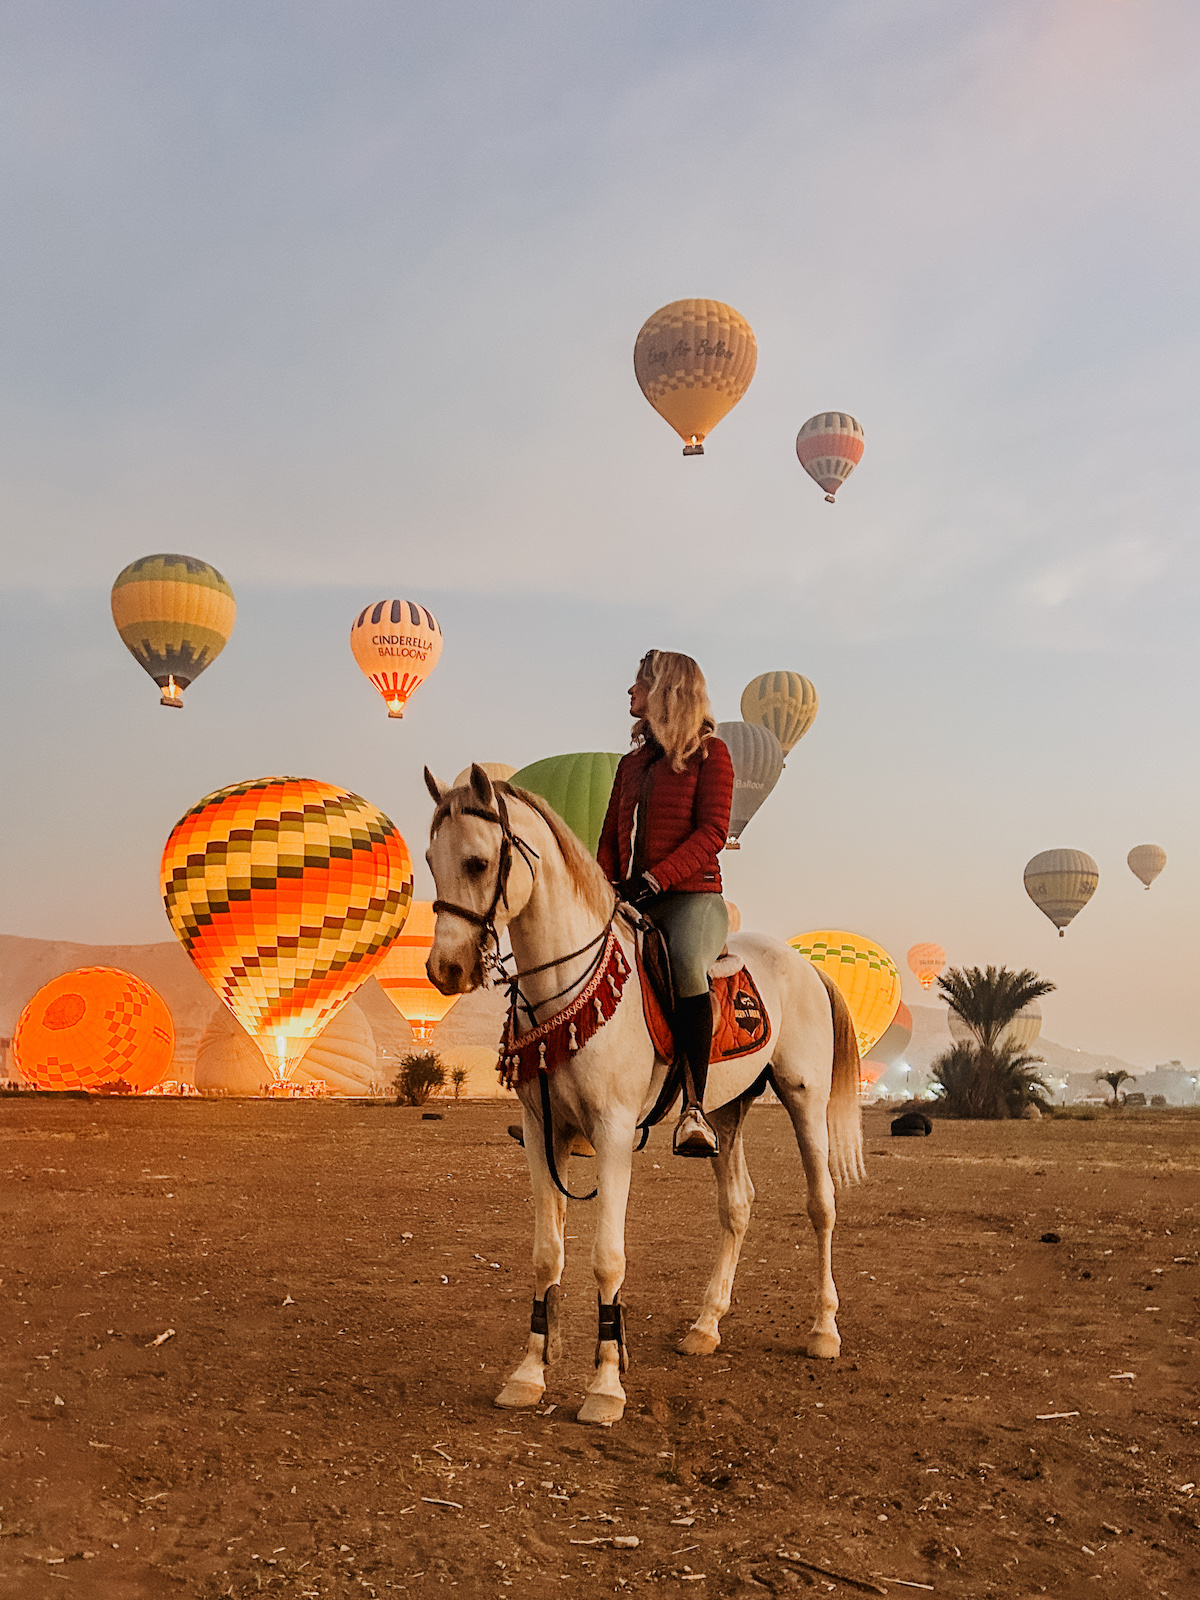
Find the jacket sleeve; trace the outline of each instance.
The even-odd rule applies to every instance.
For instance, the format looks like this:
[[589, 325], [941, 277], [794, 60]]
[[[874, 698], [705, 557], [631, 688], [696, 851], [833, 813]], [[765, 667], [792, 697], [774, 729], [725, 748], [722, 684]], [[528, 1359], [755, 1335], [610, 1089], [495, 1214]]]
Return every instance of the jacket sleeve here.
[[622, 758], [615, 776], [597, 848], [597, 861], [611, 884], [617, 884], [621, 877], [619, 842], [619, 822], [621, 793], [626, 770], [626, 758]]
[[732, 762], [726, 744], [715, 736], [707, 744], [707, 757], [702, 763], [697, 780], [694, 813], [696, 824], [694, 831], [669, 855], [652, 867], [653, 877], [665, 891], [715, 865], [717, 857], [727, 840], [734, 781]]

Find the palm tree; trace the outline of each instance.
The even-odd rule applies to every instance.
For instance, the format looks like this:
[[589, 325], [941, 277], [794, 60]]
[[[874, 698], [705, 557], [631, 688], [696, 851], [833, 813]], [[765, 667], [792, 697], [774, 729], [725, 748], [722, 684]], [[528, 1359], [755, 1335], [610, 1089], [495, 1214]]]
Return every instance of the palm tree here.
[[1052, 981], [1042, 979], [1029, 968], [1014, 972], [1005, 967], [988, 966], [984, 972], [977, 968], [951, 969], [936, 981], [948, 1004], [973, 1031], [983, 1052], [994, 1055], [1001, 1033], [1025, 1006], [1053, 992], [1056, 986]]
[[1019, 1117], [1031, 1103], [1046, 1110], [1048, 1087], [1038, 1071], [1045, 1064], [1008, 1042], [992, 1050], [959, 1041], [933, 1063], [932, 1076], [940, 1087], [939, 1107], [952, 1116], [995, 1120]]
[[1119, 1069], [1096, 1074], [1096, 1082], [1104, 1081], [1111, 1087], [1113, 1096], [1111, 1104], [1114, 1110], [1118, 1104], [1118, 1092], [1121, 1084], [1125, 1081], [1136, 1081], [1134, 1075], [1124, 1070]]

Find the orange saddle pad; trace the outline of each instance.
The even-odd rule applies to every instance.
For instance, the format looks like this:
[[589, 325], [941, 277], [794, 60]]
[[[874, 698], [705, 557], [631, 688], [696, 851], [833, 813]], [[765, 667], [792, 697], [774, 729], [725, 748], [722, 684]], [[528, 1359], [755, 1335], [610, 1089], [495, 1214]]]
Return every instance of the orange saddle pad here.
[[[771, 1035], [770, 1021], [758, 990], [748, 969], [743, 968], [733, 974], [710, 980], [710, 993], [714, 1008], [714, 1026], [710, 1063], [734, 1058], [761, 1050], [769, 1043]], [[658, 1055], [669, 1064], [674, 1060], [674, 1041], [664, 1009], [643, 968], [639, 945], [638, 962], [645, 1020]]]

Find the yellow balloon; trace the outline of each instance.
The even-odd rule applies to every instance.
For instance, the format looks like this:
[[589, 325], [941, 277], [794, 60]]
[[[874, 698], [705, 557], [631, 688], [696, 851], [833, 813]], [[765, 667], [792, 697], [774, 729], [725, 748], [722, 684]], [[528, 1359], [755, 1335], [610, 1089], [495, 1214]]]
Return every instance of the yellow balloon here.
[[747, 685], [742, 694], [740, 708], [744, 721], [763, 725], [777, 736], [786, 756], [812, 725], [818, 710], [818, 696], [813, 684], [803, 675], [788, 670], [762, 674]]
[[897, 1012], [901, 998], [901, 978], [896, 963], [879, 944], [853, 933], [837, 930], [820, 930], [796, 936], [788, 941], [791, 947], [822, 970], [837, 986], [847, 1002], [854, 1021], [861, 1057], [865, 1059], [889, 1027]]
[[744, 395], [754, 374], [757, 358], [756, 340], [748, 322], [733, 308], [716, 300], [695, 299], [676, 301], [659, 309], [643, 324], [634, 346], [635, 377], [648, 401], [685, 441], [684, 455], [702, 455], [704, 438]]

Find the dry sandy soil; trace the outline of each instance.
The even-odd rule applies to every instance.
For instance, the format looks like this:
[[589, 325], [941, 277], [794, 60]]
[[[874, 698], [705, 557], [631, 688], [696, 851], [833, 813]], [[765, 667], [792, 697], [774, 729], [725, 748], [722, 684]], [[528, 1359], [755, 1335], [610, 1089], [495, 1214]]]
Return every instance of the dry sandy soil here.
[[0, 1491], [0, 1598], [216, 1596], [553, 1595], [643, 1591], [760, 1596], [797, 1590], [954, 1596], [1184, 1596], [1200, 1594], [1198, 1346], [1200, 1122], [1168, 1115], [1036, 1124], [939, 1124], [930, 1140], [890, 1140], [883, 1116], [868, 1114], [868, 1183], [842, 1195], [836, 1252], [843, 1358], [817, 1365], [801, 1354], [810, 1314], [812, 1247], [796, 1150], [782, 1110], [759, 1107], [748, 1119], [748, 1149], [760, 1194], [722, 1347], [707, 1361], [673, 1353], [709, 1270], [715, 1239], [710, 1177], [701, 1164], [672, 1161], [660, 1132], [636, 1163], [630, 1214], [628, 1414], [614, 1430], [588, 1430], [574, 1421], [595, 1339], [588, 1206], [571, 1207], [567, 1353], [539, 1414], [497, 1412], [491, 1402], [523, 1342], [530, 1296], [527, 1179], [505, 1105], [449, 1105], [434, 1123], [410, 1109], [330, 1102], [56, 1100], [24, 1096], [0, 1101], [4, 1349]]

